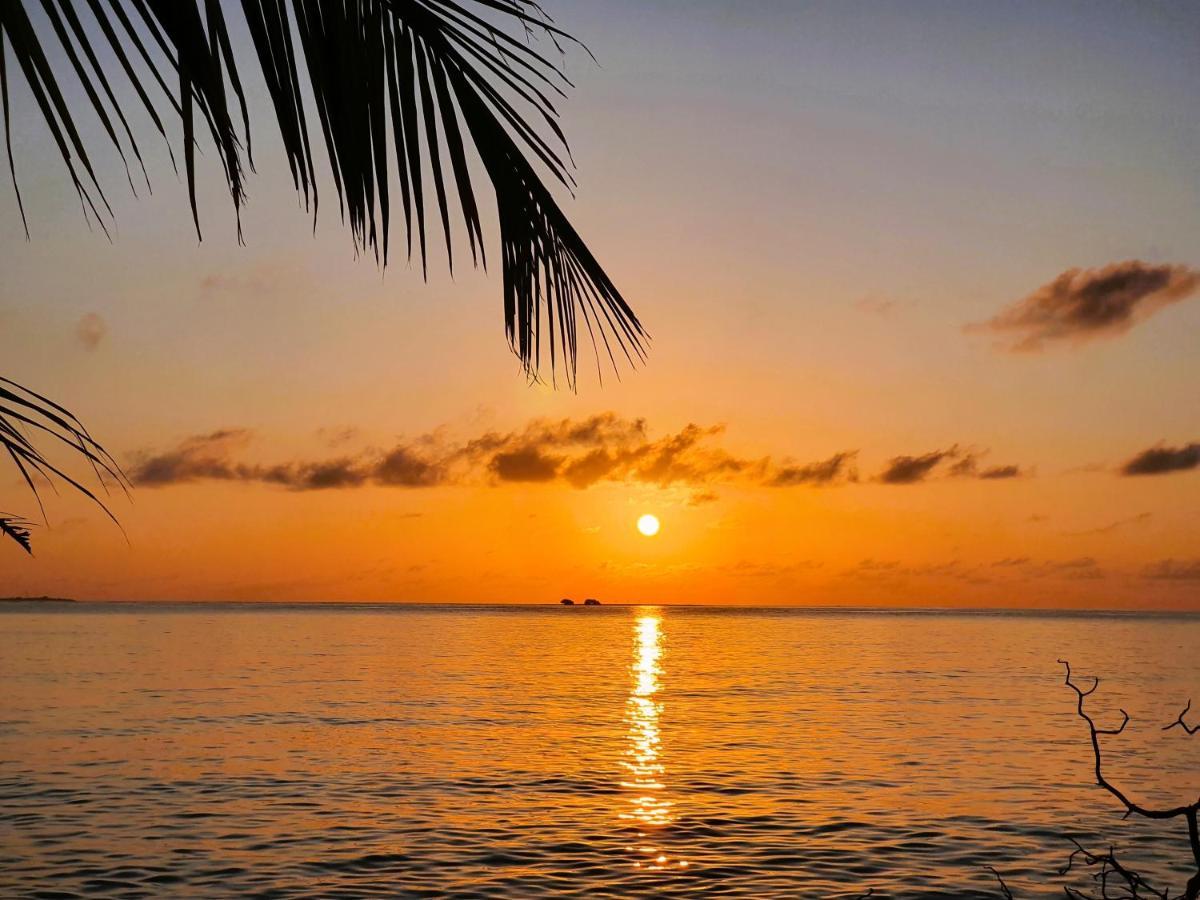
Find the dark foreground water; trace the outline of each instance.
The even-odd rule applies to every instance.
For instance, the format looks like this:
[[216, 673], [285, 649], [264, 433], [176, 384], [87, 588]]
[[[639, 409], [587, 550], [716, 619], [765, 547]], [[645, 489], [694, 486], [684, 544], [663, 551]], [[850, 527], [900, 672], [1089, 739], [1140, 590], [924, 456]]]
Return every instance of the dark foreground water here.
[[1069, 656], [1077, 671], [1105, 676], [1090, 704], [1107, 724], [1123, 705], [1134, 718], [1127, 734], [1109, 740], [1112, 775], [1140, 799], [1194, 799], [1200, 789], [1200, 738], [1160, 730], [1192, 695], [1200, 706], [1200, 618], [1187, 617], [839, 612], [678, 608], [377, 608], [81, 605], [70, 609], [0, 609], [0, 897], [664, 896], [813, 897], [997, 897], [987, 864], [1001, 870], [1019, 897], [1062, 896], [1061, 868], [1072, 836], [1101, 847], [1113, 841], [1147, 876], [1179, 883], [1188, 859], [1182, 827], [1121, 820], [1116, 803], [1091, 783], [1088, 739], [1055, 659]]

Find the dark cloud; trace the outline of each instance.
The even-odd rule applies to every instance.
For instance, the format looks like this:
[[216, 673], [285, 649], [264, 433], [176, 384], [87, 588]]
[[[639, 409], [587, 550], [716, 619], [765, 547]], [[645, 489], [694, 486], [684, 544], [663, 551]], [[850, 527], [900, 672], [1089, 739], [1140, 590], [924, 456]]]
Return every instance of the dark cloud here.
[[545, 482], [554, 480], [563, 461], [562, 457], [550, 456], [535, 447], [526, 447], [516, 450], [496, 453], [492, 458], [489, 467], [499, 480], [510, 482]]
[[950, 467], [950, 474], [957, 477], [969, 477], [987, 480], [1001, 480], [1020, 477], [1025, 474], [1018, 465], [1001, 465], [985, 467], [981, 467], [981, 459], [987, 452], [966, 451], [960, 454], [954, 447], [948, 452], [958, 457], [956, 462]]
[[389, 486], [412, 487], [430, 487], [438, 485], [447, 479], [447, 471], [444, 463], [429, 458], [423, 453], [411, 447], [398, 445], [378, 459], [373, 468], [373, 476], [378, 483]]
[[1200, 582], [1200, 558], [1188, 560], [1164, 559], [1145, 567], [1142, 573], [1145, 578], [1156, 580], [1179, 582]]
[[[171, 450], [135, 453], [129, 468], [134, 483], [150, 487], [206, 480], [252, 482], [275, 485], [298, 491], [351, 488], [369, 485], [420, 488], [457, 484], [557, 483], [584, 489], [601, 482], [636, 483], [690, 488], [692, 505], [716, 500], [713, 488], [723, 484], [776, 488], [845, 484], [857, 481], [856, 451], [843, 451], [809, 463], [734, 455], [722, 446], [724, 427], [689, 424], [662, 437], [650, 438], [644, 419], [628, 419], [609, 412], [578, 420], [533, 420], [522, 428], [508, 432], [490, 431], [462, 441], [449, 440], [444, 429], [393, 444], [390, 448], [338, 454], [332, 458], [257, 464], [243, 458], [252, 434], [244, 429], [229, 429], [188, 438]], [[975, 469], [975, 456], [953, 448], [919, 457], [896, 457], [879, 480], [895, 484], [922, 480], [940, 460], [954, 458], [957, 467], [970, 463], [960, 474], [976, 477], [1006, 477]], [[330, 432], [317, 432], [328, 443], [343, 444], [343, 428], [329, 442]]]
[[805, 465], [784, 465], [776, 470], [769, 483], [773, 486], [816, 485], [826, 485], [834, 483], [844, 478], [849, 481], [857, 481], [857, 471], [853, 464], [858, 451], [846, 451], [834, 455], [826, 460]]
[[974, 478], [988, 480], [1003, 480], [1022, 476], [1024, 472], [1017, 465], [1003, 465], [981, 468], [980, 461], [987, 451], [962, 450], [956, 445], [944, 450], [938, 450], [915, 456], [899, 456], [891, 458], [876, 480], [886, 484], [903, 485], [925, 481], [942, 462], [953, 461], [946, 472], [951, 476], [962, 478]]
[[525, 429], [505, 434], [493, 432], [467, 442], [454, 458], [485, 469], [500, 481], [545, 482], [560, 479], [581, 490], [602, 481], [642, 482], [665, 487], [675, 484], [695, 486], [735, 480], [762, 480], [771, 463], [766, 459], [747, 459], [734, 456], [716, 444], [725, 427], [688, 424], [678, 432], [656, 439], [648, 439], [645, 419], [625, 419], [610, 412], [579, 421], [531, 422]]
[[1001, 480], [1020, 477], [1023, 473], [1019, 467], [1015, 465], [1003, 465], [1001, 466], [995, 466], [984, 469], [978, 472], [977, 477], [986, 480]]
[[1155, 475], [1190, 470], [1200, 467], [1200, 443], [1190, 443], [1176, 448], [1159, 445], [1141, 452], [1121, 466], [1121, 474], [1128, 476]]
[[76, 336], [85, 350], [94, 351], [108, 334], [108, 328], [104, 319], [96, 313], [86, 313], [78, 322], [76, 326]]
[[259, 480], [284, 486], [294, 490], [316, 490], [357, 487], [367, 483], [373, 474], [358, 461], [349, 456], [325, 461], [278, 466], [267, 469], [248, 467], [241, 468], [247, 480]]
[[563, 474], [569, 483], [578, 488], [585, 488], [592, 484], [609, 476], [618, 465], [617, 459], [604, 449], [595, 449], [571, 461], [564, 467]]
[[174, 450], [158, 454], [143, 453], [136, 455], [129, 471], [130, 478], [135, 484], [152, 487], [206, 480], [238, 480], [240, 467], [231, 461], [233, 452], [245, 446], [251, 438], [251, 432], [245, 429], [230, 428], [191, 437], [185, 440]]
[[956, 448], [943, 451], [934, 451], [918, 456], [899, 456], [891, 458], [877, 479], [883, 483], [896, 485], [916, 483], [922, 481], [944, 460], [954, 458], [958, 452]]
[[1158, 265], [1132, 260], [1096, 269], [1070, 269], [985, 322], [967, 326], [967, 331], [985, 331], [1005, 336], [1008, 349], [1018, 352], [1036, 352], [1053, 343], [1075, 343], [1123, 334], [1164, 307], [1192, 295], [1200, 285], [1200, 271], [1181, 265]]

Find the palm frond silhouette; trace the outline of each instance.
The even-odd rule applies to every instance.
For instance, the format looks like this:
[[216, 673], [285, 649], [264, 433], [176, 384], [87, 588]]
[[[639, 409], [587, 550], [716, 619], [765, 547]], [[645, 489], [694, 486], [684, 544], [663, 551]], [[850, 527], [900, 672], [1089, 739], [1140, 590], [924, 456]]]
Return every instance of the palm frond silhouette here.
[[[0, 448], [15, 466], [40, 506], [39, 486], [62, 483], [80, 492], [97, 504], [108, 517], [116, 521], [106, 504], [96, 493], [52, 461], [39, 445], [38, 438], [67, 448], [88, 463], [96, 479], [106, 492], [110, 484], [127, 491], [129, 484], [119, 466], [102, 445], [92, 438], [83, 424], [63, 406], [0, 376]], [[0, 533], [14, 540], [31, 554], [29, 522], [21, 517], [0, 513]]]
[[[454, 264], [451, 196], [455, 194], [473, 264], [487, 266], [483, 229], [468, 154], [472, 148], [495, 193], [506, 337], [528, 377], [561, 372], [570, 388], [576, 384], [579, 332], [585, 331], [598, 365], [644, 360], [646, 334], [634, 312], [563, 212], [548, 184], [571, 191], [573, 164], [555, 105], [571, 82], [531, 37], [544, 36], [561, 58], [564, 43], [573, 41], [533, 0], [33, 0], [0, 1], [0, 95], [10, 170], [26, 235], [30, 233], [11, 145], [10, 72], [22, 74], [89, 219], [108, 234], [114, 214], [76, 117], [90, 109], [122, 163], [130, 188], [150, 178], [126, 104], [142, 109], [175, 162], [181, 154], [197, 235], [202, 230], [196, 196], [196, 157], [201, 133], [211, 139], [240, 226], [247, 170], [253, 170], [251, 115], [241, 72], [251, 70], [265, 82], [293, 185], [315, 220], [319, 206], [316, 143], [322, 140], [342, 219], [358, 252], [368, 253], [385, 266], [390, 258], [394, 207], [403, 207], [405, 253], [426, 271], [434, 205], [451, 272]], [[42, 468], [95, 497], [18, 439], [16, 407], [4, 406], [5, 446], [32, 488], [27, 468]], [[74, 419], [63, 418], [76, 449], [111, 477], [120, 471]], [[83, 86], [86, 110], [72, 109], [60, 85], [68, 75]], [[231, 38], [233, 16], [240, 16], [253, 56]], [[170, 124], [177, 119], [183, 137], [173, 148]], [[52, 404], [41, 409], [70, 416]]]
[[22, 518], [6, 514], [0, 514], [0, 533], [12, 539], [28, 553], [32, 555], [31, 535], [29, 529], [30, 523]]

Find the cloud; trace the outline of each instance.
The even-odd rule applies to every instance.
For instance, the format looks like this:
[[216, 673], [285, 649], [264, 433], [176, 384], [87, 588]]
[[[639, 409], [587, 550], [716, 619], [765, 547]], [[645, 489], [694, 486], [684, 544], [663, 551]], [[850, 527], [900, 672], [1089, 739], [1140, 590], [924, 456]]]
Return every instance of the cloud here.
[[1021, 477], [1025, 474], [1018, 465], [1000, 465], [981, 468], [980, 463], [981, 458], [986, 455], [986, 451], [981, 452], [969, 451], [959, 453], [955, 447], [946, 452], [957, 457], [957, 461], [950, 467], [950, 474], [957, 477], [969, 477], [987, 480], [1001, 480]]
[[545, 482], [554, 480], [563, 461], [562, 457], [550, 456], [535, 447], [527, 447], [511, 451], [496, 453], [491, 459], [489, 467], [499, 480], [511, 482]]
[[966, 326], [968, 332], [989, 332], [1003, 336], [1008, 350], [1016, 352], [1038, 352], [1048, 344], [1076, 344], [1095, 339], [1117, 337], [1162, 309], [1193, 294], [1200, 286], [1200, 271], [1183, 265], [1157, 265], [1131, 260], [1096, 269], [1070, 269], [986, 321]]
[[332, 448], [340, 447], [353, 441], [359, 436], [359, 429], [352, 426], [345, 426], [338, 428], [318, 428], [315, 435]]
[[836, 482], [843, 477], [849, 481], [858, 481], [857, 471], [853, 464], [858, 451], [845, 451], [834, 455], [826, 460], [805, 465], [785, 465], [777, 469], [770, 482], [774, 486], [813, 485], [827, 485]]
[[[253, 434], [246, 429], [232, 428], [189, 437], [172, 449], [134, 453], [128, 470], [134, 483], [152, 488], [204, 480], [269, 484], [297, 491], [356, 488], [371, 485], [412, 488], [459, 485], [560, 484], [582, 490], [603, 482], [688, 488], [693, 506], [716, 500], [715, 487], [723, 485], [780, 489], [842, 485], [858, 481], [857, 450], [844, 450], [813, 462], [798, 462], [788, 457], [740, 456], [723, 447], [725, 426], [690, 423], [661, 437], [650, 437], [645, 419], [627, 418], [608, 412], [581, 419], [536, 419], [513, 431], [488, 431], [454, 441], [443, 428], [387, 447], [347, 452], [341, 429], [330, 442], [327, 432], [317, 432], [338, 453], [328, 458], [257, 463], [245, 457]], [[922, 481], [942, 459], [954, 459], [958, 475], [982, 478], [1008, 477], [1017, 467], [976, 468], [978, 455], [953, 448], [917, 457], [895, 457], [878, 480], [893, 484]]]
[[142, 453], [136, 455], [128, 473], [135, 484], [153, 487], [206, 480], [240, 480], [240, 467], [231, 461], [232, 454], [246, 445], [252, 436], [247, 429], [229, 428], [187, 438], [173, 450], [158, 454]]
[[1077, 531], [1063, 532], [1064, 536], [1090, 536], [1110, 533], [1127, 525], [1143, 523], [1152, 519], [1152, 513], [1144, 512], [1140, 514], [1115, 521], [1100, 527]]
[[402, 445], [397, 445], [374, 464], [372, 474], [375, 480], [382, 485], [409, 487], [430, 487], [443, 483], [448, 478], [445, 464], [437, 460], [432, 460], [414, 448]]
[[1188, 560], [1178, 560], [1168, 558], [1147, 566], [1142, 570], [1143, 577], [1154, 580], [1181, 582], [1200, 582], [1200, 558]]
[[903, 455], [891, 458], [877, 479], [886, 484], [911, 484], [924, 480], [940, 462], [948, 458], [952, 458], [957, 452], [955, 448], [945, 451], [934, 451], [918, 456]]
[[1021, 557], [1006, 557], [995, 561], [990, 565], [994, 568], [1011, 568], [1028, 566], [1031, 562], [1031, 558], [1027, 556]]
[[95, 351], [108, 333], [108, 327], [104, 319], [96, 313], [87, 313], [80, 318], [75, 329], [76, 337], [84, 348], [89, 351]]
[[1120, 469], [1121, 475], [1130, 476], [1156, 475], [1195, 469], [1200, 466], [1200, 443], [1190, 443], [1176, 448], [1159, 445], [1141, 452], [1125, 463]]
[[1020, 468], [1015, 465], [1001, 465], [987, 468], [979, 471], [976, 477], [986, 480], [1001, 480], [1019, 477], [1023, 474]]
[[174, 449], [161, 453], [142, 452], [134, 455], [129, 474], [133, 484], [144, 487], [161, 487], [204, 480], [250, 482], [276, 485], [299, 491], [361, 487], [370, 483], [395, 486], [426, 487], [442, 483], [445, 476], [440, 466], [421, 457], [408, 448], [399, 446], [385, 454], [367, 454], [337, 457], [325, 460], [262, 465], [239, 462], [234, 457], [250, 443], [252, 433], [245, 429], [225, 429], [187, 438]]
[[358, 487], [367, 483], [373, 474], [353, 458], [343, 457], [325, 461], [273, 466], [268, 468], [249, 466], [239, 466], [240, 477], [244, 480], [257, 481], [281, 485], [294, 490], [318, 490], [339, 488]]
[[990, 480], [1002, 480], [1019, 477], [1025, 473], [1017, 465], [1004, 465], [980, 468], [979, 461], [988, 451], [961, 450], [956, 444], [947, 449], [931, 451], [920, 455], [904, 455], [891, 458], [876, 479], [882, 483], [892, 485], [906, 485], [925, 481], [942, 462], [953, 461], [947, 473], [954, 477]]

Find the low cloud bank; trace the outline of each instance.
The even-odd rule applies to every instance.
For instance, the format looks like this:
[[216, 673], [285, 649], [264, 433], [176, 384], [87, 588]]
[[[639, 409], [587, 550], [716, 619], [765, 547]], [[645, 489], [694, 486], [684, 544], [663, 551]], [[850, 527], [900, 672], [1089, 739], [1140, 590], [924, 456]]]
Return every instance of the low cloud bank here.
[[[357, 488], [368, 485], [417, 488], [464, 484], [561, 484], [582, 490], [601, 482], [639, 483], [667, 487], [677, 485], [693, 489], [693, 503], [715, 500], [714, 486], [729, 485], [769, 488], [824, 487], [858, 482], [857, 450], [843, 450], [815, 461], [799, 462], [787, 457], [749, 457], [732, 453], [723, 446], [724, 426], [691, 424], [659, 438], [650, 437], [646, 421], [606, 412], [583, 419], [535, 420], [515, 431], [485, 431], [461, 442], [448, 439], [443, 429], [383, 449], [339, 454], [329, 458], [264, 464], [245, 461], [253, 432], [235, 427], [189, 437], [170, 450], [135, 453], [129, 469], [133, 483], [146, 487], [214, 481], [272, 484], [298, 491]], [[982, 467], [979, 453], [953, 447], [920, 455], [894, 457], [875, 480], [887, 484], [910, 484], [927, 479], [945, 461], [947, 476], [999, 480], [1024, 474], [1016, 465]]]

